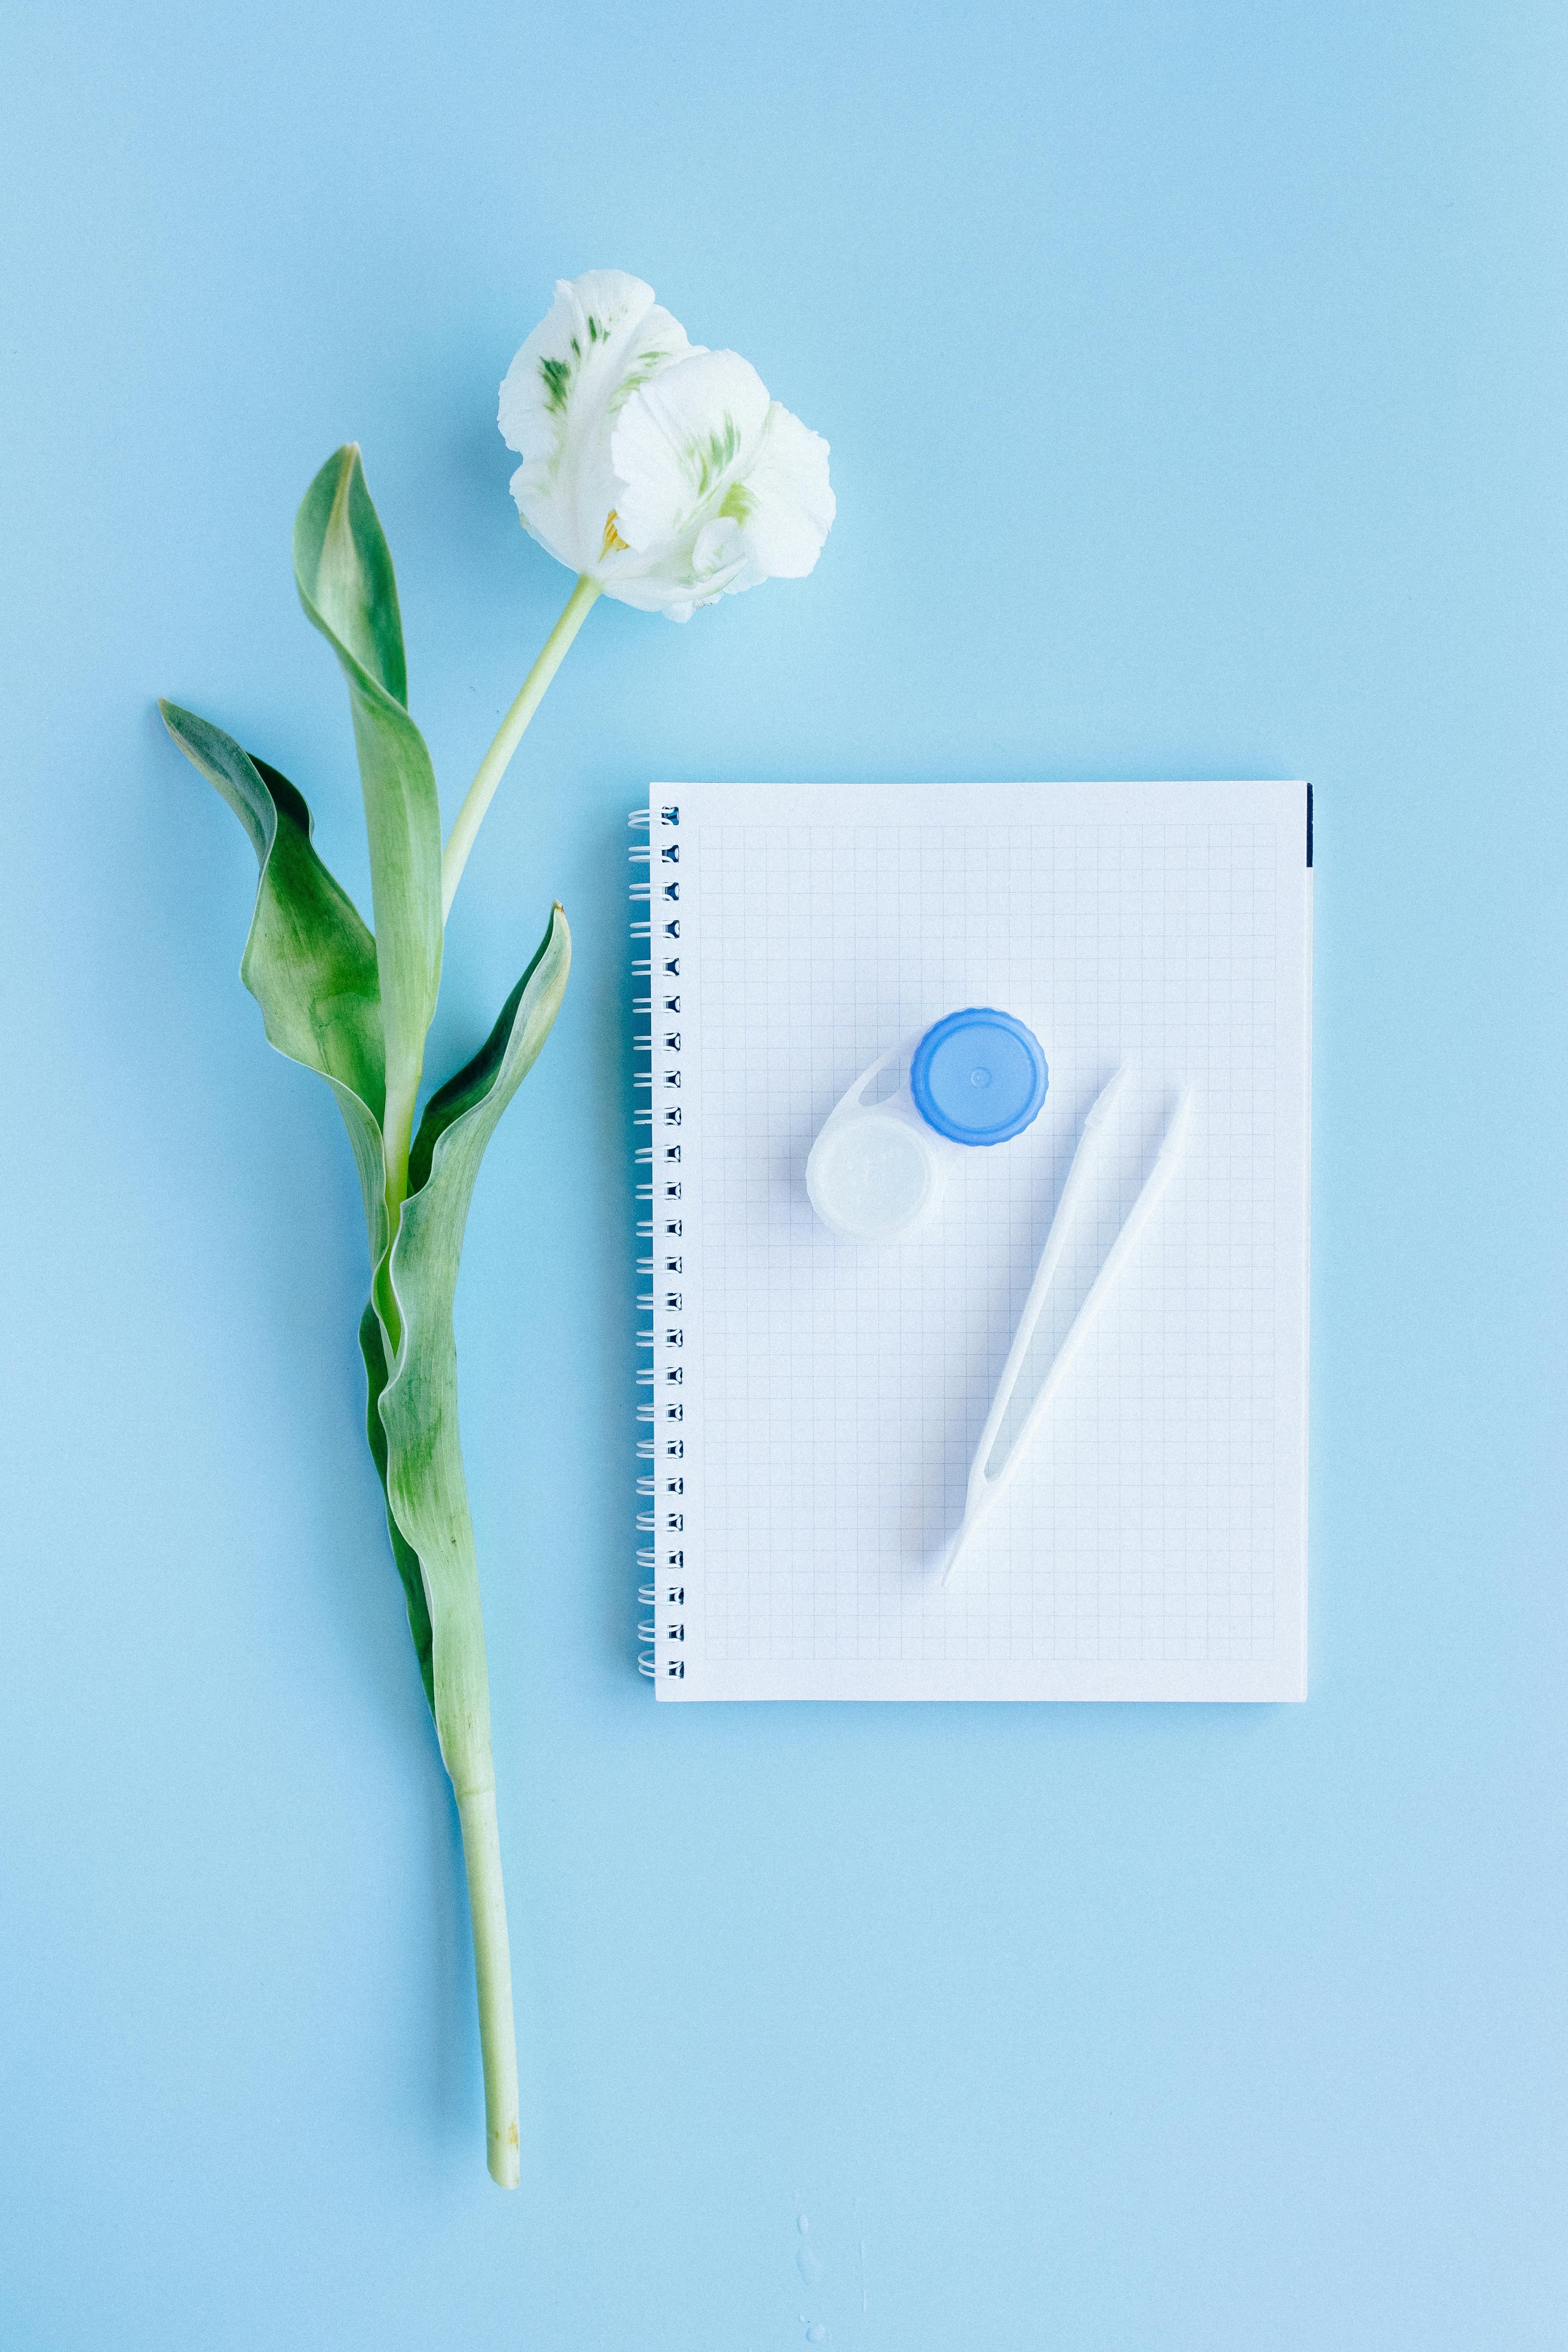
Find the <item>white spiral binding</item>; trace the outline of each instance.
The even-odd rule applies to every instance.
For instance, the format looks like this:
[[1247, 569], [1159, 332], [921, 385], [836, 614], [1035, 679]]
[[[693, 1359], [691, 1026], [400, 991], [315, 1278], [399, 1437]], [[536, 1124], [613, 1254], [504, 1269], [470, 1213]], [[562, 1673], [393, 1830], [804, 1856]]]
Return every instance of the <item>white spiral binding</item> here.
[[[637, 1405], [639, 1472], [636, 1483], [639, 1606], [653, 1612], [638, 1622], [639, 1671], [651, 1678], [657, 1674], [659, 1591], [679, 1614], [666, 1618], [666, 1637], [684, 1643], [684, 1399], [666, 1394], [663, 1383], [679, 1387], [684, 1368], [667, 1360], [685, 1340], [679, 1322], [667, 1322], [662, 1333], [666, 1358], [661, 1382], [656, 1387], [657, 1317], [679, 1316], [682, 1294], [667, 1284], [663, 1297], [655, 1288], [656, 1187], [667, 1234], [685, 1181], [681, 1161], [681, 1067], [667, 1058], [679, 1045], [679, 1032], [664, 1037], [659, 1117], [655, 1116], [653, 975], [656, 954], [662, 971], [678, 975], [680, 935], [679, 807], [672, 803], [659, 806], [658, 845], [650, 833], [651, 809], [632, 812], [628, 827], [649, 837], [629, 845], [633, 983], [647, 982], [648, 993], [633, 997], [635, 1196], [640, 1212], [636, 1223], [637, 1285], [637, 1383], [649, 1392]], [[684, 1655], [667, 1663], [670, 1678], [685, 1677]], [[656, 1174], [655, 1123], [661, 1132]]]

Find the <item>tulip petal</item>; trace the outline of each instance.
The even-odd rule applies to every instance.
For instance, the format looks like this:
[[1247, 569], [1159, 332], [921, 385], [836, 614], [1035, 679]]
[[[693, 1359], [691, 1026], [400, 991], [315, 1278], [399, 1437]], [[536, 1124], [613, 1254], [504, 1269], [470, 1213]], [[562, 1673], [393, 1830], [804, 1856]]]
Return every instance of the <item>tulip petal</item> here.
[[[750, 463], [761, 439], [770, 408], [767, 393], [752, 365], [732, 352], [698, 352], [666, 368], [629, 397], [613, 431], [610, 455], [621, 485], [616, 499], [618, 532], [634, 552], [649, 553], [662, 543], [678, 541], [722, 511], [727, 493]], [[606, 588], [615, 594], [615, 573], [606, 572]]]
[[811, 572], [836, 515], [836, 500], [828, 478], [829, 445], [775, 401], [770, 407], [758, 449], [726, 510], [738, 512], [745, 556], [745, 574], [734, 583], [738, 589], [757, 584], [769, 577], [799, 578]]
[[656, 302], [651, 287], [623, 271], [590, 271], [574, 281], [559, 281], [552, 309], [518, 351], [500, 391], [499, 423], [505, 441], [524, 459], [510, 485], [526, 528], [557, 559], [579, 572], [596, 571], [617, 489], [610, 461], [610, 437], [616, 418], [637, 389], [692, 350], [682, 327]]

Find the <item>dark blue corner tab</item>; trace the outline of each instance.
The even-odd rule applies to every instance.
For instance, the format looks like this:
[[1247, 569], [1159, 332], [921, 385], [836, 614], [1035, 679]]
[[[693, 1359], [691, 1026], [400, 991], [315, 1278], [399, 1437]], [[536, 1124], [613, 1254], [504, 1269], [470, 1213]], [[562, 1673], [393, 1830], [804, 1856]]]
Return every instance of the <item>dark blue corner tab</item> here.
[[1313, 787], [1309, 781], [1306, 787], [1306, 863], [1309, 869], [1313, 867]]
[[910, 1067], [910, 1092], [921, 1117], [941, 1135], [967, 1145], [994, 1145], [1017, 1136], [1037, 1117], [1047, 1091], [1049, 1068], [1035, 1034], [1016, 1017], [992, 1008], [969, 1008], [945, 1017], [926, 1033], [916, 1050]]

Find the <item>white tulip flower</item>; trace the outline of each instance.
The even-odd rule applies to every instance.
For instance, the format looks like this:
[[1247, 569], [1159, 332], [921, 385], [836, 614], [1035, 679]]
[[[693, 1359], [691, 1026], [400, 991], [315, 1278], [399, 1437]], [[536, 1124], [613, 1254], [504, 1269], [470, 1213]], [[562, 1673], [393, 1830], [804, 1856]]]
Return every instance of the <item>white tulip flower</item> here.
[[478, 772], [447, 842], [442, 865], [444, 914], [500, 778], [588, 610], [600, 594], [684, 622], [699, 608], [775, 577], [800, 578], [812, 572], [837, 510], [828, 476], [828, 445], [770, 396], [752, 366], [734, 352], [693, 345], [644, 281], [610, 269], [557, 282], [554, 305], [517, 352], [500, 390], [499, 425], [507, 443], [522, 459], [510, 484], [526, 530], [578, 577], [570, 600]]
[[557, 285], [553, 308], [520, 349], [500, 388], [499, 423], [507, 444], [523, 458], [510, 485], [526, 528], [553, 556], [614, 598], [684, 622], [697, 608], [773, 577], [803, 577], [812, 570], [835, 515], [826, 443], [770, 396], [752, 366], [737, 354], [695, 347], [643, 281], [620, 271], [597, 271]]

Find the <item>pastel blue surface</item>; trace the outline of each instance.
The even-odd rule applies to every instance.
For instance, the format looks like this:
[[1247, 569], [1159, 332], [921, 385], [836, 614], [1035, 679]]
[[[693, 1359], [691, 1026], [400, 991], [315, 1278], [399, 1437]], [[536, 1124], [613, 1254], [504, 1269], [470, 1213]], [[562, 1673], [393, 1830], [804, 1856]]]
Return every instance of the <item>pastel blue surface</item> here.
[[[1567, 694], [1562, 257], [1568, 19], [1552, 5], [684, 8], [28, 4], [8, 18], [4, 310], [5, 796], [0, 928], [11, 1115], [4, 1247], [5, 1699], [0, 1710], [0, 2341], [23, 2352], [766, 2352], [1050, 2346], [1078, 2352], [1560, 2346], [1566, 2294], [1563, 748]], [[648, 777], [1310, 776], [1318, 788], [1311, 1696], [1304, 1707], [659, 1708], [635, 1672], [626, 814]], [[602, 605], [574, 649], [486, 827], [457, 903], [431, 1068], [441, 1076], [483, 1035], [557, 893], [577, 941], [560, 1027], [493, 1146], [478, 1191], [458, 1301], [466, 1438], [485, 1580], [526, 2117], [521, 2195], [488, 2181], [454, 1812], [419, 1690], [363, 1439], [355, 1322], [365, 1285], [355, 1187], [327, 1092], [268, 1052], [235, 973], [254, 887], [252, 854], [229, 814], [180, 761], [153, 712], [158, 691], [205, 712], [276, 761], [309, 794], [330, 862], [369, 903], [341, 681], [294, 604], [288, 533], [312, 470], [342, 438], [361, 441], [399, 567], [414, 706], [451, 810], [569, 583], [523, 537], [507, 497], [494, 388], [553, 280], [591, 265], [634, 268], [699, 338], [751, 357], [772, 390], [832, 442], [839, 520], [816, 574], [700, 614], [688, 628]]]
[[1021, 1133], [1037, 1115], [1047, 1091], [1048, 1067], [1037, 1040], [1025, 1024], [1002, 1010], [968, 1007], [936, 1023], [921, 1040], [910, 1063], [910, 1090], [916, 1107], [930, 1124], [950, 1139], [975, 1146], [993, 1146]]

